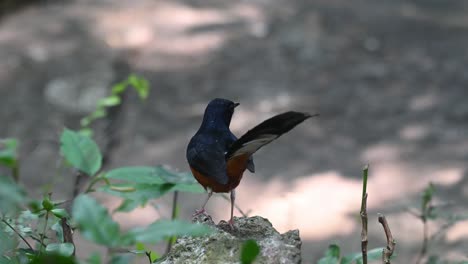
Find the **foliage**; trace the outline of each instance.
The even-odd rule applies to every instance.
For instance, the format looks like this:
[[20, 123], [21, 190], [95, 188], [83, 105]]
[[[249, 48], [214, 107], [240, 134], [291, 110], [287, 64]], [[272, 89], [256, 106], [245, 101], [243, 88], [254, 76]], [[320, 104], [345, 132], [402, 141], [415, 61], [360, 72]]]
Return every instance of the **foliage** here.
[[[155, 199], [173, 191], [194, 192], [203, 191], [190, 174], [174, 172], [165, 167], [126, 167], [100, 172], [102, 165], [102, 155], [96, 142], [91, 138], [92, 132], [89, 127], [93, 121], [106, 116], [108, 108], [120, 104], [122, 93], [129, 87], [133, 87], [142, 99], [148, 96], [149, 86], [147, 81], [133, 74], [125, 81], [115, 85], [110, 96], [100, 100], [95, 112], [82, 119], [80, 130], [76, 131], [65, 128], [60, 137], [60, 151], [66, 163], [89, 178], [88, 188], [73, 200], [71, 213], [64, 206], [67, 201], [52, 200], [52, 193], [48, 193], [40, 200], [30, 199], [22, 188], [16, 183], [19, 163], [16, 149], [19, 143], [14, 139], [0, 140], [0, 165], [12, 169], [12, 177], [0, 176], [0, 263], [77, 263], [74, 256], [75, 245], [66, 239], [64, 224], [71, 223], [74, 227], [85, 239], [108, 248], [112, 252], [114, 248], [121, 252], [128, 252], [123, 254], [112, 253], [111, 257], [110, 263], [129, 263], [134, 256], [144, 250], [151, 262], [157, 261], [160, 255], [145, 248], [145, 243], [155, 243], [164, 242], [176, 236], [199, 236], [208, 234], [213, 231], [205, 225], [195, 224], [180, 220], [158, 220], [146, 227], [136, 228], [123, 232], [104, 206], [87, 194], [96, 190], [93, 186], [102, 181], [105, 185], [97, 189], [124, 198], [120, 211], [130, 211], [136, 207], [145, 205], [150, 199]], [[103, 261], [98, 254], [92, 254], [85, 263], [99, 264]], [[35, 245], [28, 242], [35, 241]]]
[[102, 162], [102, 156], [96, 143], [89, 137], [75, 132], [68, 129], [64, 129], [60, 139], [61, 145], [61, 153], [70, 164], [75, 168], [88, 175], [92, 176], [101, 168]]
[[12, 173], [12, 177], [17, 181], [18, 181], [19, 173], [19, 162], [17, 154], [18, 142], [16, 139], [12, 138], [7, 138], [5, 139], [0, 139], [0, 166], [5, 166], [10, 169]]
[[[331, 244], [325, 253], [325, 256], [318, 261], [318, 264], [350, 264], [354, 263], [358, 264], [362, 264], [362, 252], [357, 253], [353, 253], [345, 256], [341, 256], [340, 247], [335, 244]], [[377, 260], [381, 258], [383, 248], [376, 248], [368, 251], [368, 260]]]
[[189, 173], [179, 173], [173, 172], [161, 166], [155, 167], [128, 167], [115, 169], [105, 173], [102, 177], [108, 181], [113, 180], [120, 180], [121, 183], [108, 184], [100, 188], [99, 190], [124, 198], [123, 203], [115, 210], [125, 212], [130, 211], [139, 206], [143, 206], [151, 199], [155, 199], [173, 191], [178, 191], [200, 193], [204, 192], [203, 188], [201, 187]]
[[97, 103], [96, 109], [91, 113], [87, 116], [81, 119], [80, 123], [82, 128], [81, 127], [80, 133], [84, 135], [91, 136], [93, 131], [90, 129], [90, 125], [95, 121], [102, 118], [106, 117], [108, 112], [109, 108], [117, 106], [122, 103], [122, 96], [128, 87], [132, 87], [138, 93], [139, 97], [143, 100], [148, 97], [150, 88], [149, 84], [147, 80], [132, 73], [127, 79], [121, 82], [114, 85], [111, 90], [111, 95], [107, 97], [100, 99]]
[[256, 241], [254, 240], [247, 240], [243, 245], [241, 251], [241, 263], [244, 264], [250, 264], [254, 262], [260, 252], [260, 248]]

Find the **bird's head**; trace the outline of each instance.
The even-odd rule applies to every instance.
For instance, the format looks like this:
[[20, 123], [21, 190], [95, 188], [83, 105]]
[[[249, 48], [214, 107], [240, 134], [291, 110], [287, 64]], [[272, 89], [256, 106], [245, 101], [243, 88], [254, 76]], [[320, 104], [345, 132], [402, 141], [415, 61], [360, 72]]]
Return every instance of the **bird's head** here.
[[229, 127], [233, 113], [234, 113], [234, 108], [238, 106], [239, 104], [226, 99], [216, 98], [211, 101], [206, 108], [204, 115], [203, 123], [210, 125], [225, 125]]

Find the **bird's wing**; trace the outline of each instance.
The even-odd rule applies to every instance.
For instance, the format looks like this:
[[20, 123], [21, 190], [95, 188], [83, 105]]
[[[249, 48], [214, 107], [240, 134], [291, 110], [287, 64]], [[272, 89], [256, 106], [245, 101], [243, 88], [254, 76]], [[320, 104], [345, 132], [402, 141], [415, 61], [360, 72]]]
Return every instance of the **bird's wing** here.
[[[226, 149], [229, 149], [235, 141], [237, 141], [238, 138], [230, 131], [229, 132], [230, 134], [228, 139], [227, 140], [228, 144], [226, 147]], [[248, 160], [247, 167], [247, 168], [251, 173], [255, 173], [255, 165], [253, 160], [253, 156], [250, 156]]]
[[218, 148], [208, 146], [204, 144], [192, 144], [192, 142], [188, 145], [187, 154], [187, 158], [190, 166], [205, 176], [210, 178], [214, 180], [220, 184], [228, 184], [228, 179], [226, 167], [226, 162], [224, 152]]
[[289, 131], [308, 118], [312, 117], [310, 114], [290, 111], [275, 116], [266, 120], [250, 130], [231, 145], [225, 157], [229, 159], [239, 155], [246, 154], [251, 155], [263, 146], [273, 141], [283, 134]]

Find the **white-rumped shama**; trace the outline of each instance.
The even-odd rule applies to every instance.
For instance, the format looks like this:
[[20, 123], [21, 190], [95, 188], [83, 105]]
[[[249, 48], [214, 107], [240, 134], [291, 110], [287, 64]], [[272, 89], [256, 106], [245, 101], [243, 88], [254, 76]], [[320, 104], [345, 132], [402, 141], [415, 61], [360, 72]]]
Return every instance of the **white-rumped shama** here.
[[263, 146], [271, 142], [283, 134], [289, 131], [312, 115], [305, 113], [291, 111], [280, 114], [266, 120], [250, 130], [238, 139], [230, 130], [229, 128], [234, 109], [240, 103], [235, 103], [229, 100], [216, 98], [210, 102], [206, 108], [201, 126], [197, 132], [191, 139], [188, 145], [186, 155], [191, 170], [193, 175], [200, 184], [208, 191], [208, 196], [201, 209], [196, 211], [196, 214], [204, 213], [206, 205], [213, 192], [230, 192], [231, 202], [231, 216], [229, 223], [233, 226], [233, 212], [235, 197], [235, 189], [239, 184], [246, 169], [252, 172], [255, 171], [252, 155]]

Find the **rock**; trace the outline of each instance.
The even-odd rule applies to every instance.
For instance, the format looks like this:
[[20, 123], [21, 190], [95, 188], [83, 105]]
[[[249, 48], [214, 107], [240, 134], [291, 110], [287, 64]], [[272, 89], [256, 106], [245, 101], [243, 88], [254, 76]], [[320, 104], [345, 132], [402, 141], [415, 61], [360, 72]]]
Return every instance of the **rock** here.
[[193, 222], [197, 222], [205, 224], [215, 228], [216, 232], [208, 236], [200, 237], [182, 237], [178, 239], [170, 252], [160, 263], [168, 264], [171, 263], [227, 263], [240, 263], [240, 253], [242, 245], [246, 240], [253, 239], [257, 242], [261, 250], [260, 254], [256, 259], [255, 263], [301, 263], [301, 242], [298, 230], [292, 230], [282, 234], [277, 231], [268, 220], [259, 216], [249, 217], [234, 217], [235, 222], [233, 230], [226, 221], [221, 221], [217, 226], [213, 221], [209, 215], [201, 214], [192, 219]]

